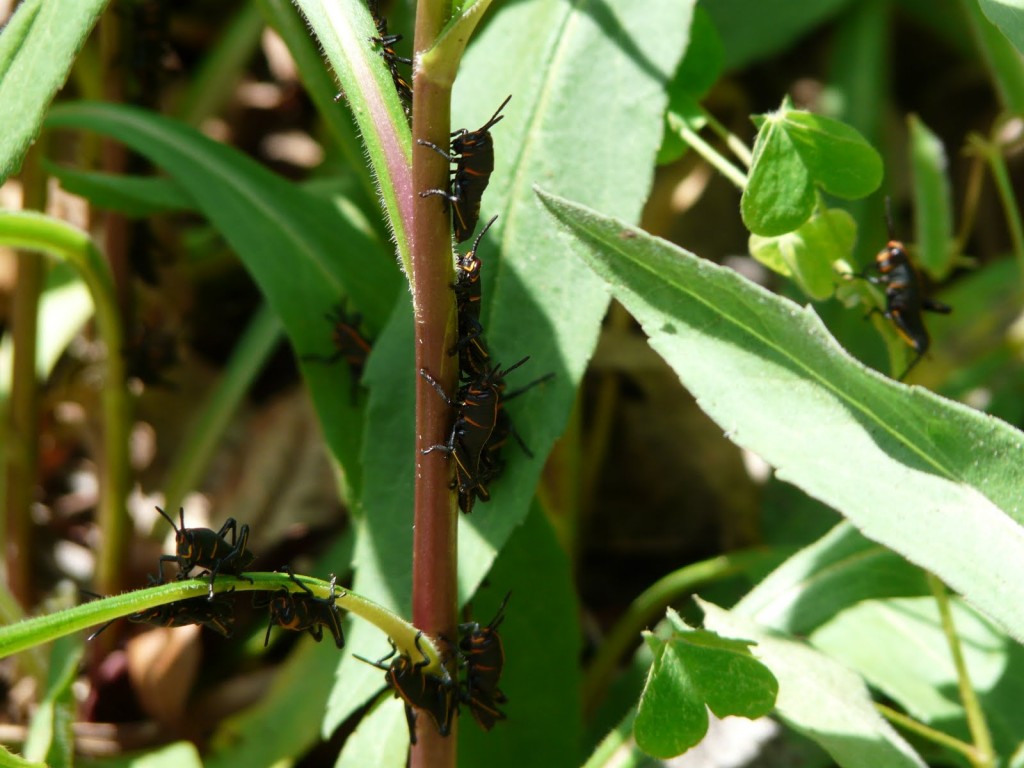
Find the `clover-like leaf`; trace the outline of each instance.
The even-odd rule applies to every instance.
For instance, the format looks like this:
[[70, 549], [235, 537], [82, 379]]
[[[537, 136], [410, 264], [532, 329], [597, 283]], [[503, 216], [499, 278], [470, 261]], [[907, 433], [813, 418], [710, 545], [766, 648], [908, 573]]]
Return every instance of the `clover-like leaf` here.
[[831, 209], [811, 219], [794, 231], [775, 237], [750, 236], [749, 243], [751, 255], [764, 265], [781, 274], [792, 277], [809, 296], [816, 300], [826, 299], [834, 293], [837, 279], [833, 264], [837, 260], [848, 258], [853, 248], [856, 236], [856, 225], [853, 219], [847, 212], [840, 209]]
[[699, 742], [708, 729], [707, 708], [720, 718], [731, 715], [754, 718], [767, 714], [774, 705], [778, 684], [772, 673], [751, 654], [749, 641], [723, 638], [712, 632], [687, 628], [670, 608], [668, 621], [677, 628], [667, 639], [646, 632], [645, 639], [654, 652], [654, 662], [640, 700], [634, 731], [638, 746], [652, 756], [666, 758], [680, 754]]
[[847, 199], [859, 199], [873, 193], [881, 183], [884, 169], [880, 155], [855, 129], [837, 120], [801, 110], [786, 110], [783, 114], [782, 127], [791, 138], [794, 146], [804, 162], [814, 182], [830, 194]]
[[792, 108], [785, 101], [778, 111], [761, 116], [748, 183], [741, 200], [741, 211], [745, 225], [756, 235], [777, 236], [797, 229], [812, 215], [816, 187], [841, 198], [856, 199], [872, 193], [881, 183], [883, 168], [880, 156], [855, 129], [835, 120]]

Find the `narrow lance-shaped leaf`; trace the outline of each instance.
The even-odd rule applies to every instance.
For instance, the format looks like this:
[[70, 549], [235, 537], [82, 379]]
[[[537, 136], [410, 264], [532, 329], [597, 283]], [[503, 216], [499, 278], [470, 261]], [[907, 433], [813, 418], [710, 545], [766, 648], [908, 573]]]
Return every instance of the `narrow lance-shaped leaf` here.
[[952, 269], [953, 212], [952, 197], [947, 170], [947, 157], [941, 141], [918, 117], [911, 115], [908, 119], [915, 219], [915, 234], [917, 263], [934, 279], [943, 279]]
[[71, 3], [49, 2], [42, 0], [28, 0], [19, 5], [13, 16], [0, 31], [0, 127], [0, 184], [17, 169], [26, 151], [39, 132], [47, 108], [54, 95], [65, 81], [78, 51], [92, 29], [107, 0], [77, 0]]
[[906, 387], [871, 371], [842, 351], [813, 312], [765, 290], [730, 270], [712, 264], [666, 242], [570, 202], [540, 192], [544, 205], [588, 247], [587, 260], [649, 335], [651, 345], [671, 365], [701, 406], [737, 444], [757, 453], [777, 469], [778, 475], [841, 512], [867, 535], [935, 573], [1018, 639], [1024, 637], [1024, 536], [1019, 490], [1024, 486], [1024, 436], [1006, 423], [917, 387]]
[[[160, 166], [181, 186], [237, 252], [281, 320], [298, 354], [324, 353], [330, 349], [330, 327], [324, 316], [342, 296], [350, 296], [373, 332], [381, 327], [397, 292], [399, 274], [382, 243], [374, 241], [326, 199], [313, 195], [277, 176], [236, 150], [217, 143], [189, 127], [154, 114], [124, 106], [92, 103], [58, 104], [48, 118], [48, 126], [84, 128], [97, 131], [122, 141]], [[349, 470], [348, 481], [358, 487], [358, 457], [362, 419], [351, 396], [347, 369], [308, 361], [304, 369], [325, 434], [336, 457]]]
[[844, 521], [818, 540], [793, 555], [759, 583], [731, 610], [735, 613], [749, 618], [764, 627], [799, 635], [806, 635], [847, 607], [872, 598], [930, 594], [927, 581], [922, 571], [893, 552], [863, 537], [849, 521]]
[[340, 82], [342, 94], [358, 125], [379, 186], [388, 221], [394, 233], [399, 255], [407, 276], [411, 276], [409, 248], [409, 234], [412, 223], [412, 206], [416, 198], [411, 187], [411, 135], [403, 108], [387, 69], [371, 41], [377, 33], [364, 0], [296, 0], [296, 4], [305, 16]]

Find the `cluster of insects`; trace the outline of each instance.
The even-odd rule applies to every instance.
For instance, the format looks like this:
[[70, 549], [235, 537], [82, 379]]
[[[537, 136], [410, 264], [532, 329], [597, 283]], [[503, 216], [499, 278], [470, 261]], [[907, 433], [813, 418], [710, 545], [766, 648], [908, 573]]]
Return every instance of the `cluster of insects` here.
[[[239, 525], [230, 517], [218, 532], [208, 528], [189, 528], [185, 526], [183, 509], [179, 511], [180, 528], [162, 508], [156, 510], [169, 522], [175, 532], [175, 554], [160, 556], [157, 579], [150, 577], [150, 585], [165, 584], [163, 569], [166, 561], [177, 564], [179, 580], [188, 579], [196, 567], [204, 569], [200, 576], [209, 576], [208, 595], [176, 601], [131, 614], [127, 617], [130, 621], [165, 627], [178, 627], [194, 624], [204, 626], [226, 637], [231, 635], [235, 619], [230, 593], [214, 594], [213, 587], [217, 575], [229, 575], [253, 582], [243, 572], [256, 558], [247, 548], [249, 529], [247, 524]], [[318, 643], [322, 639], [324, 626], [329, 630], [338, 648], [344, 648], [344, 637], [336, 604], [335, 577], [331, 577], [329, 598], [319, 598], [286, 567], [289, 578], [302, 590], [294, 592], [282, 586], [269, 594], [256, 592], [253, 604], [258, 608], [269, 608], [269, 623], [265, 639], [265, 646], [269, 641], [271, 629], [275, 626], [292, 631], [308, 631]], [[91, 641], [113, 622], [108, 622], [90, 636]]]
[[[442, 451], [455, 461], [455, 477], [452, 487], [457, 489], [459, 507], [465, 513], [471, 512], [476, 499], [490, 501], [489, 483], [499, 476], [505, 466], [499, 453], [511, 435], [528, 455], [532, 455], [512, 426], [504, 406], [507, 401], [551, 376], [545, 376], [512, 393], [506, 392], [505, 377], [529, 359], [525, 358], [506, 368], [492, 361], [480, 320], [482, 263], [477, 254], [481, 240], [498, 218], [494, 217], [483, 227], [468, 254], [457, 254], [455, 292], [457, 309], [458, 341], [448, 353], [459, 357], [460, 383], [455, 399], [450, 398], [438, 382], [424, 369], [420, 373], [456, 413], [447, 442], [424, 448], [424, 453]], [[478, 223], [482, 196], [494, 167], [494, 150], [490, 130], [502, 117], [501, 112], [510, 100], [509, 95], [486, 123], [474, 132], [463, 128], [452, 133], [451, 154], [424, 139], [417, 142], [439, 153], [456, 166], [451, 172], [450, 188], [428, 190], [420, 193], [420, 197], [441, 196], [452, 209], [452, 225], [456, 241], [463, 242], [471, 236]]]
[[[868, 314], [880, 313], [893, 324], [898, 334], [914, 351], [914, 356], [897, 380], [902, 381], [926, 354], [930, 346], [930, 338], [923, 320], [923, 311], [948, 314], [952, 311], [951, 307], [924, 296], [920, 277], [909, 258], [904, 244], [895, 239], [888, 197], [886, 207], [889, 242], [876, 256], [874, 265], [850, 277], [866, 280], [885, 289], [886, 308], [873, 307]], [[868, 272], [873, 267], [875, 274]]]
[[415, 646], [420, 658], [414, 661], [409, 655], [398, 654], [393, 644], [391, 652], [377, 661], [356, 657], [384, 671], [387, 684], [404, 703], [411, 743], [416, 744], [415, 725], [419, 710], [427, 713], [443, 737], [450, 734], [452, 723], [462, 704], [468, 706], [474, 718], [484, 730], [490, 730], [496, 722], [507, 717], [499, 706], [507, 702], [507, 698], [498, 686], [504, 665], [504, 648], [497, 630], [504, 618], [504, 610], [510, 595], [506, 595], [494, 618], [487, 626], [472, 622], [459, 625], [459, 644], [454, 647], [442, 640], [456, 655], [461, 679], [455, 681], [447, 673], [442, 677], [424, 672], [430, 661], [420, 644], [421, 633], [416, 636]]

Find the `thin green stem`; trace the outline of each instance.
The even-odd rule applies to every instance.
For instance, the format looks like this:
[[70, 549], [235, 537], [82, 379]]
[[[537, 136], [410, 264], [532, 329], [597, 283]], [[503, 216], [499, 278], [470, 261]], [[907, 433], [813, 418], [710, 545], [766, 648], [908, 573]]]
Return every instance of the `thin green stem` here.
[[985, 158], [990, 168], [1001, 201], [1013, 244], [1014, 253], [1020, 275], [1024, 275], [1024, 225], [1022, 225], [1019, 208], [1000, 145], [997, 140], [989, 140], [973, 134], [968, 140], [970, 148]]
[[[170, 583], [99, 599], [62, 611], [25, 620], [12, 625], [0, 627], [0, 659], [60, 637], [100, 625], [107, 622], [166, 604], [207, 595], [209, 586], [205, 576]], [[335, 589], [335, 602], [337, 607], [355, 614], [377, 626], [391, 639], [400, 653], [419, 659], [417, 644], [418, 629], [400, 616], [358, 594], [342, 589]], [[301, 582], [318, 597], [327, 599], [331, 593], [329, 582], [306, 576], [296, 575], [294, 582], [288, 574], [276, 573], [247, 573], [245, 578], [219, 575], [214, 584], [215, 593], [255, 591], [273, 592], [283, 588], [293, 592], [302, 591]], [[423, 671], [439, 676], [445, 676], [441, 653], [431, 638], [423, 634], [419, 640], [418, 646], [429, 660]]]
[[753, 569], [777, 558], [779, 553], [766, 550], [748, 550], [727, 554], [689, 565], [665, 576], [639, 595], [612, 629], [584, 677], [582, 691], [585, 712], [588, 716], [596, 709], [622, 657], [638, 640], [641, 631], [650, 625], [671, 603], [692, 592], [699, 586], [721, 580]]
[[746, 168], [750, 167], [752, 163], [752, 151], [741, 139], [731, 132], [707, 110], [701, 108], [701, 112], [711, 130], [723, 140], [726, 145]]
[[995, 768], [995, 752], [990, 731], [982, 708], [972, 685], [952, 613], [948, 593], [945, 586], [939, 578], [929, 572], [927, 574], [929, 585], [938, 606], [943, 630], [947, 640], [957, 674], [959, 691], [974, 746], [975, 754], [971, 764], [977, 768]]
[[973, 746], [943, 732], [939, 731], [889, 707], [879, 703], [875, 703], [876, 710], [892, 723], [927, 740], [951, 750], [962, 755], [973, 764], [977, 764], [977, 751]]
[[621, 765], [620, 758], [621, 751], [633, 738], [633, 726], [636, 716], [636, 709], [632, 707], [617, 725], [599, 744], [583, 766], [583, 768], [602, 768], [607, 765]]
[[971, 159], [967, 182], [964, 187], [964, 193], [961, 222], [955, 241], [955, 251], [958, 256], [962, 254], [968, 238], [973, 228], [980, 200], [984, 175], [985, 162], [983, 158], [975, 154]]
[[[7, 441], [4, 447], [5, 497], [5, 532], [4, 550], [8, 584], [12, 593], [24, 609], [30, 609], [35, 603], [32, 578], [34, 549], [31, 509], [38, 474], [38, 435], [39, 401], [36, 358], [39, 302], [47, 267], [31, 252], [20, 252], [17, 257], [17, 289], [14, 293], [12, 317], [13, 357], [10, 397], [7, 403]], [[43, 146], [35, 146], [27, 153], [22, 174], [25, 208], [43, 210], [46, 203], [46, 177], [41, 166]]]
[[98, 522], [102, 537], [99, 548], [102, 555], [98, 563], [96, 581], [99, 589], [109, 593], [119, 591], [120, 566], [125, 560], [128, 518], [125, 509], [129, 467], [128, 443], [129, 423], [128, 397], [124, 382], [123, 332], [109, 269], [87, 234], [61, 221], [33, 212], [0, 212], [0, 244], [48, 254], [70, 262], [81, 275], [93, 299], [98, 332], [106, 348], [106, 373], [102, 395], [104, 423], [103, 452], [100, 463], [100, 479], [101, 489]]
[[746, 175], [724, 157], [701, 137], [689, 124], [686, 120], [671, 111], [668, 115], [669, 127], [676, 132], [699, 154], [740, 190], [745, 189], [747, 181]]

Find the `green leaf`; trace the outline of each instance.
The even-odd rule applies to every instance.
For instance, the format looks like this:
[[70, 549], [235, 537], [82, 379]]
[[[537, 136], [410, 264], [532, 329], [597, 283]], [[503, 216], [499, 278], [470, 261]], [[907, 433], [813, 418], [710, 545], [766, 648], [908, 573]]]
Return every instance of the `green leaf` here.
[[4, 745], [0, 745], [0, 764], [10, 768], [50, 768], [44, 763], [27, 760], [19, 755], [10, 751]]
[[952, 195], [948, 177], [947, 158], [941, 140], [915, 115], [908, 116], [915, 219], [916, 261], [933, 279], [941, 280], [953, 269], [953, 216]]
[[741, 211], [745, 225], [755, 234], [765, 236], [781, 235], [796, 229], [810, 217], [815, 203], [815, 186], [839, 197], [854, 199], [868, 195], [881, 184], [883, 168], [880, 156], [854, 129], [836, 120], [790, 108], [785, 102], [779, 110], [763, 116], [755, 146], [748, 184], [741, 199]]
[[[1024, 114], [1024, 64], [1021, 60], [1022, 27], [1019, 0], [1011, 0], [1000, 3], [995, 0], [985, 0], [980, 4], [969, 2], [959, 4], [967, 18], [976, 46], [980, 51], [1005, 109], [1017, 116]], [[998, 28], [988, 20], [998, 22]]]
[[754, 61], [783, 50], [849, 4], [849, 0], [805, 0], [795, 3], [785, 0], [761, 0], [757, 3], [746, 0], [703, 0], [702, 6], [706, 7], [722, 38], [726, 55], [725, 68], [731, 70], [739, 69]]
[[850, 258], [856, 237], [856, 224], [848, 213], [840, 209], [830, 209], [804, 223], [795, 231], [773, 238], [751, 235], [749, 241], [751, 255], [761, 263], [779, 273], [794, 278], [803, 291], [816, 300], [823, 300], [831, 296], [839, 279], [833, 265], [836, 261]]
[[336, 763], [335, 768], [363, 768], [370, 765], [379, 768], [405, 768], [409, 757], [409, 734], [403, 701], [387, 693], [378, 700], [366, 716], [360, 720], [354, 732], [346, 740]]
[[380, 192], [401, 261], [408, 279], [414, 279], [411, 267], [409, 242], [414, 202], [419, 200], [412, 189], [411, 176], [412, 140], [408, 122], [387, 67], [369, 39], [377, 34], [365, 0], [296, 0], [297, 7], [301, 10], [341, 85], [341, 91], [360, 131]]
[[[330, 326], [323, 316], [344, 296], [350, 297], [352, 306], [360, 311], [371, 334], [381, 328], [399, 287], [399, 274], [384, 244], [375, 240], [328, 201], [283, 180], [235, 150], [219, 144], [191, 128], [159, 116], [128, 107], [103, 104], [80, 103], [59, 105], [53, 109], [47, 123], [54, 127], [76, 127], [100, 132], [122, 141], [164, 169], [180, 185], [236, 251], [279, 317], [298, 354], [323, 353], [330, 348]], [[350, 395], [349, 371], [344, 367], [306, 361], [301, 364], [328, 442], [351, 482], [358, 486], [361, 413]]]
[[[509, 384], [512, 388], [551, 371], [556, 378], [509, 404], [511, 420], [537, 458], [530, 460], [513, 444], [504, 451], [509, 465], [492, 489], [494, 499], [465, 520], [460, 535], [460, 593], [465, 597], [474, 590], [508, 535], [523, 521], [551, 444], [564, 430], [580, 378], [593, 351], [608, 302], [607, 288], [587, 269], [573, 246], [552, 250], [557, 228], [537, 203], [530, 186], [538, 179], [548, 179], [560, 192], [612, 211], [628, 221], [638, 221], [650, 189], [667, 99], [666, 90], [685, 49], [692, 1], [650, 0], [640, 14], [631, 0], [612, 0], [595, 7], [561, 3], [505, 3], [479, 31], [466, 54], [453, 93], [453, 128], [480, 126], [507, 93], [514, 94], [503, 121], [494, 128], [495, 169], [483, 201], [481, 222], [498, 213], [501, 217], [481, 244], [483, 295], [482, 317], [493, 359], [508, 364], [530, 354], [530, 360]], [[521, 65], [531, 61], [546, 62], [541, 69]], [[466, 537], [466, 523], [474, 532]]]
[[131, 757], [126, 764], [126, 768], [203, 768], [203, 761], [195, 745], [189, 741], [178, 741], [137, 756]]
[[80, 637], [64, 637], [57, 640], [52, 646], [46, 692], [32, 718], [25, 744], [25, 758], [31, 761], [38, 761], [55, 766], [72, 765], [74, 753], [74, 735], [71, 727], [75, 717], [76, 703], [71, 687], [75, 680], [84, 649]]
[[63, 84], [78, 52], [106, 4], [106, 0], [81, 0], [71, 3], [47, 2], [43, 0], [28, 0], [19, 5], [11, 18], [0, 31], [0, 125], [5, 126], [0, 133], [0, 184], [17, 170], [28, 148], [39, 132], [47, 108], [54, 95]]
[[46, 161], [44, 165], [45, 170], [57, 178], [65, 190], [87, 199], [97, 207], [118, 212], [130, 218], [143, 218], [154, 214], [172, 211], [190, 211], [196, 208], [191, 198], [177, 182], [168, 177], [140, 177], [74, 170]]
[[[871, 600], [852, 606], [818, 629], [810, 638], [813, 645], [863, 676], [871, 686], [896, 702], [913, 717], [945, 732], [969, 739], [969, 730], [959, 697], [949, 695], [958, 688], [958, 677], [933, 597], [905, 599]], [[994, 739], [997, 754], [1009, 754], [1017, 747], [1024, 732], [1024, 711], [1015, 705], [1024, 693], [1024, 649], [1001, 633], [960, 600], [951, 600], [954, 621], [972, 686], [978, 696]]]
[[884, 170], [881, 156], [855, 129], [839, 121], [809, 112], [791, 109], [783, 112], [784, 127], [815, 183], [830, 194], [847, 199], [859, 199], [872, 193], [880, 186]]
[[[702, 6], [693, 8], [693, 16], [685, 55], [669, 85], [669, 102], [666, 118], [670, 112], [679, 115], [692, 113], [696, 104], [716, 81], [721, 71], [724, 54], [721, 41], [707, 12]], [[689, 145], [667, 124], [657, 159], [659, 165], [670, 163], [682, 156]]]
[[1024, 465], [1019, 461], [1024, 435], [1003, 422], [919, 388], [902, 385], [869, 370], [840, 349], [813, 312], [769, 292], [734, 273], [615, 220], [546, 193], [538, 193], [549, 210], [587, 246], [588, 261], [649, 336], [651, 345], [675, 370], [684, 385], [733, 442], [759, 455], [776, 468], [778, 476], [843, 513], [867, 536], [933, 572], [1019, 639], [1024, 638], [1024, 616], [1016, 607], [1024, 603], [1024, 535], [1020, 488], [1024, 486]]
[[751, 642], [720, 637], [711, 631], [687, 629], [675, 612], [668, 609], [669, 622], [677, 628], [666, 640], [646, 632], [645, 638], [654, 651], [654, 661], [639, 704], [634, 729], [638, 745], [651, 756], [666, 758], [680, 754], [699, 742], [708, 729], [707, 708], [720, 718], [732, 715], [753, 719], [771, 712], [778, 687], [775, 677], [750, 653]]
[[509, 716], [490, 732], [482, 732], [464, 707], [459, 728], [459, 756], [465, 765], [493, 768], [519, 768], [542, 754], [545, 768], [574, 768], [579, 765], [579, 747], [582, 730], [579, 657], [581, 652], [578, 604], [570, 560], [541, 509], [536, 503], [521, 527], [515, 531], [488, 574], [488, 586], [481, 589], [471, 603], [474, 621], [489, 622], [507, 591], [511, 593], [500, 632], [506, 656], [500, 687], [510, 700], [504, 708]]
[[764, 236], [777, 236], [793, 231], [807, 221], [813, 210], [815, 200], [813, 183], [809, 171], [794, 146], [792, 139], [778, 120], [768, 119], [763, 122], [756, 138], [748, 181], [741, 198], [741, 212], [745, 226], [753, 233]]
[[[93, 302], [86, 285], [74, 271], [70, 264], [59, 263], [48, 271], [38, 313], [38, 331], [36, 341], [37, 376], [41, 382], [45, 381], [67, 346], [93, 314]], [[11, 335], [6, 333], [0, 341], [0, 400], [7, 397], [10, 389], [13, 343]]]
[[779, 684], [776, 712], [789, 726], [811, 738], [824, 748], [842, 768], [901, 768], [905, 766], [924, 768], [925, 764], [913, 750], [875, 710], [864, 682], [840, 664], [799, 642], [770, 635], [751, 621], [706, 602], [697, 600], [705, 613], [705, 625], [722, 635], [745, 638], [757, 642], [756, 655], [773, 673]]
[[689, 37], [684, 56], [669, 87], [670, 105], [677, 94], [684, 93], [688, 95], [694, 100], [698, 100], [706, 94], [716, 82], [723, 68], [724, 50], [723, 43], [707, 10], [702, 6], [698, 6], [693, 9], [692, 23], [689, 29]]
[[734, 613], [753, 619], [761, 626], [798, 635], [806, 635], [844, 609], [861, 601], [879, 597], [929, 594], [929, 587], [922, 571], [893, 552], [866, 539], [848, 522], [842, 522], [818, 541], [799, 551], [764, 579], [732, 609]]
[[706, 733], [708, 726], [707, 708], [700, 692], [691, 678], [684, 663], [668, 644], [655, 640], [655, 658], [639, 703], [634, 728], [637, 745], [645, 752], [655, 757], [668, 758], [682, 753], [700, 741]]
[[1019, 52], [1024, 53], [1024, 0], [979, 0], [978, 4], [988, 20], [998, 28], [1013, 44]]

